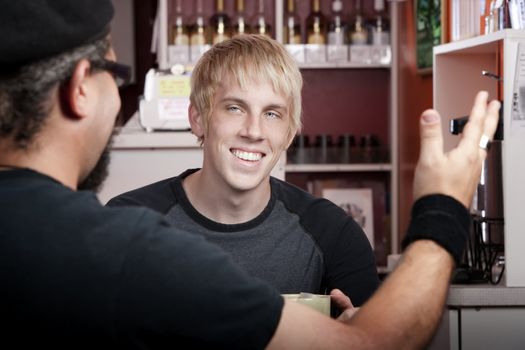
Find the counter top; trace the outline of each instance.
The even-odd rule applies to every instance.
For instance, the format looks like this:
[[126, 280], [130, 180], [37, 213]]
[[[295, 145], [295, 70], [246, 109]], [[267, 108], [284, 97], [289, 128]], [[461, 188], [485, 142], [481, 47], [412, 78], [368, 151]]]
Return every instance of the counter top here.
[[447, 303], [448, 307], [493, 307], [512, 306], [525, 307], [525, 287], [508, 287], [501, 285], [477, 284], [472, 285], [451, 285], [449, 291]]
[[196, 136], [195, 136], [189, 131], [163, 131], [147, 132], [141, 127], [138, 121], [138, 116], [134, 115], [125, 126], [120, 129], [118, 135], [115, 136], [112, 149], [126, 149], [149, 148], [200, 148], [200, 146]]

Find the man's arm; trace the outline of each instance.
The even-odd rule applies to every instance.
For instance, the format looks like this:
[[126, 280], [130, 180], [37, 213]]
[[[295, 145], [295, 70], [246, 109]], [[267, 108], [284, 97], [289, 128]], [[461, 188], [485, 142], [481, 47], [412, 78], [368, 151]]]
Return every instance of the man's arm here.
[[323, 317], [320, 313], [306, 309], [290, 301], [286, 301], [277, 331], [269, 345], [268, 349], [334, 349], [338, 348], [357, 349], [399, 349], [422, 348], [433, 333], [442, 311], [450, 276], [454, 263], [450, 255], [434, 242], [421, 240], [413, 243], [404, 254], [403, 261], [375, 294], [346, 325], [340, 322]]
[[[399, 349], [422, 348], [431, 337], [443, 310], [450, 278], [454, 265], [453, 255], [442, 245], [428, 239], [418, 239], [408, 246], [399, 265], [373, 296], [347, 324], [328, 319], [319, 314], [289, 302], [285, 303], [278, 328], [268, 348], [320, 348]], [[458, 147], [448, 153], [443, 153], [443, 143], [440, 118], [436, 111], [429, 110], [424, 112], [421, 119], [421, 150], [414, 181], [414, 195], [415, 199], [434, 194], [440, 194], [454, 198], [453, 203], [460, 203], [465, 207], [469, 207], [481, 170], [481, 164], [487, 153], [478, 146], [482, 133], [492, 138], [496, 128], [499, 106], [496, 100], [487, 105], [487, 93], [482, 92], [477, 95], [468, 125], [466, 126]], [[444, 235], [450, 230], [455, 231], [459, 225], [454, 219], [454, 215], [469, 215], [451, 211], [445, 214], [452, 218], [444, 225], [440, 225]], [[412, 220], [420, 220], [433, 215], [428, 209]], [[426, 227], [423, 225], [413, 227]]]

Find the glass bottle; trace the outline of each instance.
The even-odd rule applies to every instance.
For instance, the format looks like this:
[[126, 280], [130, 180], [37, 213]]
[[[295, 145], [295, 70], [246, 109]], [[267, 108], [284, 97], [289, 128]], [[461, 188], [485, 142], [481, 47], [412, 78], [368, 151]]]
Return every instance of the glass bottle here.
[[236, 11], [235, 16], [233, 22], [233, 35], [245, 34], [250, 33], [250, 28], [248, 23], [246, 19], [245, 10], [245, 4], [244, 0], [236, 0]]
[[189, 45], [189, 32], [188, 27], [186, 23], [182, 14], [182, 9], [181, 0], [176, 0], [175, 16], [174, 23], [172, 27], [172, 45]]
[[253, 32], [257, 34], [261, 34], [266, 35], [271, 37], [271, 27], [265, 17], [264, 4], [264, 0], [258, 0], [258, 9], [257, 13], [253, 22]]
[[213, 30], [212, 37], [212, 43], [216, 44], [230, 38], [230, 18], [224, 11], [224, 0], [215, 0], [216, 8], [215, 13], [210, 19], [210, 24]]
[[202, 0], [196, 0], [196, 14], [190, 32], [190, 46], [201, 45], [205, 45], [210, 43], [208, 34], [209, 30], [206, 24], [205, 17], [204, 19]]
[[353, 20], [352, 29], [350, 35], [350, 43], [354, 45], [363, 45], [368, 43], [368, 35], [366, 27], [366, 23], [363, 16], [362, 11], [362, 7], [361, 0], [355, 0], [355, 15]]
[[333, 45], [343, 45], [347, 43], [345, 39], [347, 35], [346, 30], [346, 24], [342, 18], [342, 12], [343, 4], [341, 0], [332, 0], [332, 14], [329, 22], [328, 31], [328, 44]]
[[285, 16], [283, 28], [284, 28], [284, 44], [301, 44], [302, 40], [301, 39], [301, 33], [300, 20], [295, 11], [295, 0], [287, 0], [287, 10]]
[[372, 31], [372, 45], [389, 45], [389, 33], [388, 22], [385, 17], [384, 10], [385, 12], [385, 5], [384, 0], [375, 0], [374, 4], [374, 8], [376, 13], [375, 22]]
[[307, 40], [306, 40], [308, 44], [326, 44], [326, 20], [320, 9], [320, 0], [312, 0], [311, 5], [311, 10], [306, 20], [307, 34]]

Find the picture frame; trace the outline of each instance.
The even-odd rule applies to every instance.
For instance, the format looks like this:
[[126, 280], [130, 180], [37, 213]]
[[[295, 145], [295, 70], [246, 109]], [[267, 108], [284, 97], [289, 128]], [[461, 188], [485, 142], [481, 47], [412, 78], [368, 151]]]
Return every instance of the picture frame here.
[[327, 199], [343, 209], [348, 215], [352, 217], [365, 233], [373, 249], [375, 244], [374, 239], [374, 224], [373, 201], [373, 193], [371, 188], [326, 188], [322, 190], [322, 197]]
[[415, 8], [415, 22], [416, 54], [416, 67], [419, 74], [428, 74], [432, 72], [433, 60], [433, 47], [442, 43], [442, 19], [441, 2], [447, 0], [416, 0], [414, 4]]
[[[373, 231], [369, 230], [370, 234], [365, 231], [369, 240], [372, 239], [371, 244], [378, 265], [386, 265], [386, 261], [389, 250], [390, 242], [388, 233], [390, 230], [390, 216], [389, 209], [387, 205], [389, 201], [388, 196], [387, 183], [378, 179], [354, 179], [332, 178], [326, 178], [322, 179], [317, 179], [310, 181], [307, 185], [309, 191], [315, 196], [321, 198], [325, 198], [333, 202], [337, 205], [337, 199], [334, 201], [329, 190], [335, 190], [336, 198], [345, 194], [347, 190], [356, 190], [367, 189], [371, 195], [372, 213], [368, 216], [373, 223]], [[358, 195], [362, 193], [354, 192]], [[362, 197], [367, 197], [367, 194]], [[359, 199], [363, 201], [366, 199]]]

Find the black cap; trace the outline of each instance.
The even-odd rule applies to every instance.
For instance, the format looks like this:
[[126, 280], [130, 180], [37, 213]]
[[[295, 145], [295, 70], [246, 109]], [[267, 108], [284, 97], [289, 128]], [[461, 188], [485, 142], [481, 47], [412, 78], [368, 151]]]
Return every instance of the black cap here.
[[109, 24], [113, 16], [114, 10], [110, 0], [0, 0], [0, 66], [11, 66], [29, 63], [52, 56], [89, 43], [101, 38], [109, 33]]

